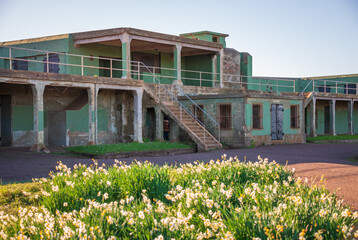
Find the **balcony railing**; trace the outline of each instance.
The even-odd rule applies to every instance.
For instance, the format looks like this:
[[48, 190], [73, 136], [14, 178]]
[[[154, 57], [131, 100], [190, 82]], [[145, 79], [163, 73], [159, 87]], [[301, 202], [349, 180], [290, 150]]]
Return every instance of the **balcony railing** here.
[[325, 80], [319, 79], [311, 79], [306, 85], [304, 89], [302, 90], [301, 95], [305, 92], [329, 93], [342, 94], [358, 94], [358, 83], [353, 81], [352, 82], [344, 81]]
[[[146, 82], [156, 83], [156, 79], [160, 80], [162, 84], [172, 84], [177, 78], [177, 70], [172, 68], [157, 67], [149, 66], [143, 67], [142, 63], [137, 61], [127, 61], [122, 59], [82, 55], [59, 52], [30, 49], [6, 46], [0, 46], [0, 68], [7, 69], [35, 71], [40, 72], [57, 73], [88, 76], [95, 76], [115, 78], [125, 78], [128, 76], [135, 80], [143, 80]], [[184, 85], [207, 87], [218, 87], [243, 88], [253, 90], [275, 92], [295, 92], [295, 81], [288, 79], [282, 79], [263, 77], [256, 77], [228, 74], [222, 74], [210, 72], [187, 70], [181, 70], [181, 80]], [[130, 67], [127, 69], [128, 63]], [[222, 76], [222, 81], [219, 80]]]

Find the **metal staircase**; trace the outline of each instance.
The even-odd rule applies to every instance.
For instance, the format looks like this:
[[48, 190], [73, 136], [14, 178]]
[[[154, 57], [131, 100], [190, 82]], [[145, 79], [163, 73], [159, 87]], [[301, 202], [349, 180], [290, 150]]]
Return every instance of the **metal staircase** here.
[[[220, 142], [220, 125], [210, 116], [193, 101], [179, 86], [175, 85], [167, 85], [161, 84], [159, 79], [153, 74], [156, 83], [154, 87], [150, 87], [146, 84], [144, 90], [150, 95], [166, 114], [170, 116], [182, 129], [184, 129], [197, 145], [198, 147], [198, 151], [205, 151], [222, 148], [222, 144]], [[178, 93], [182, 96], [189, 100], [191, 104], [196, 106], [197, 109], [201, 110], [208, 121], [211, 121], [217, 129], [217, 133], [219, 137], [219, 140], [212, 135], [205, 127], [204, 123], [200, 122], [200, 120], [179, 101], [177, 97]], [[141, 64], [150, 72], [151, 72], [142, 62]]]

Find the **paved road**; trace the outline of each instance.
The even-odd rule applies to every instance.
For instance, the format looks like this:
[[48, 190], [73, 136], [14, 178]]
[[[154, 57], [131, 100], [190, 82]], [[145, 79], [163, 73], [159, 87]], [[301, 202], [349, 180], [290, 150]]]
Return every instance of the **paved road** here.
[[[291, 145], [285, 145], [263, 146], [251, 149], [241, 149], [219, 150], [208, 152], [172, 156], [154, 157], [136, 157], [136, 159], [142, 161], [147, 160], [155, 164], [161, 165], [166, 163], [171, 164], [175, 164], [192, 162], [196, 160], [207, 161], [218, 158], [225, 153], [229, 156], [238, 156], [241, 161], [246, 156], [247, 161], [256, 161], [259, 154], [264, 158], [266, 157], [270, 160], [274, 160], [279, 163], [284, 164], [288, 161], [288, 165], [307, 163], [323, 163], [353, 165], [358, 166], [358, 164], [348, 160], [349, 158], [358, 157], [358, 144], [293, 144]], [[30, 153], [27, 148], [0, 148], [0, 183], [29, 180], [40, 177], [46, 177], [50, 171], [54, 171], [58, 161], [61, 161], [70, 167], [77, 163], [91, 164], [92, 160], [87, 158], [40, 153]], [[114, 159], [99, 159], [99, 163], [112, 164]], [[129, 163], [133, 158], [121, 159]]]

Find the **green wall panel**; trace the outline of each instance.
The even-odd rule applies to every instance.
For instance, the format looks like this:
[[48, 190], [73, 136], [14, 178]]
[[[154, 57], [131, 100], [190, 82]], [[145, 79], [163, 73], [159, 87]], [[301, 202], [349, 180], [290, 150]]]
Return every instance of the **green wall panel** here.
[[66, 113], [66, 128], [73, 132], [77, 131], [78, 132], [82, 132], [87, 133], [88, 131], [89, 126], [88, 109], [88, 104], [87, 104], [79, 110], [67, 110]]
[[13, 106], [12, 109], [12, 127], [13, 131], [24, 131], [33, 130], [33, 124], [34, 126], [33, 119], [34, 119], [33, 112], [33, 106]]
[[104, 108], [99, 108], [97, 111], [97, 115], [98, 119], [97, 121], [98, 131], [108, 131], [108, 123], [109, 115], [108, 111]]

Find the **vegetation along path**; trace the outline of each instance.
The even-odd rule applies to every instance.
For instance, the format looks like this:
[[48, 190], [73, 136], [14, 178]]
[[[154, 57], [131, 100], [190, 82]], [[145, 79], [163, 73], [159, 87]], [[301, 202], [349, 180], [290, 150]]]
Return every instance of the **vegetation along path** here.
[[[356, 185], [358, 182], [358, 144], [293, 144], [291, 145], [283, 145], [265, 146], [249, 149], [218, 150], [209, 152], [171, 156], [153, 157], [137, 157], [136, 159], [142, 161], [148, 160], [153, 163], [161, 165], [166, 163], [171, 164], [176, 164], [192, 162], [196, 160], [207, 161], [218, 158], [223, 154], [230, 156], [238, 156], [239, 160], [244, 160], [245, 156], [247, 161], [256, 161], [258, 155], [283, 164], [287, 162], [289, 166], [296, 169], [296, 175], [301, 177], [316, 178], [318, 183], [323, 173], [326, 179], [326, 187], [332, 191], [337, 191], [338, 196], [344, 199], [354, 210], [358, 210], [358, 189]], [[61, 161], [70, 167], [77, 163], [92, 164], [92, 160], [84, 157], [65, 156], [50, 154], [45, 154], [29, 153], [27, 148], [0, 148], [0, 181], [4, 183], [18, 181], [25, 181], [37, 177], [46, 177], [50, 171], [54, 171], [58, 161]], [[100, 159], [99, 164], [104, 163], [108, 165], [115, 163], [112, 159]], [[126, 159], [120, 159], [130, 163], [134, 158], [128, 158]]]

